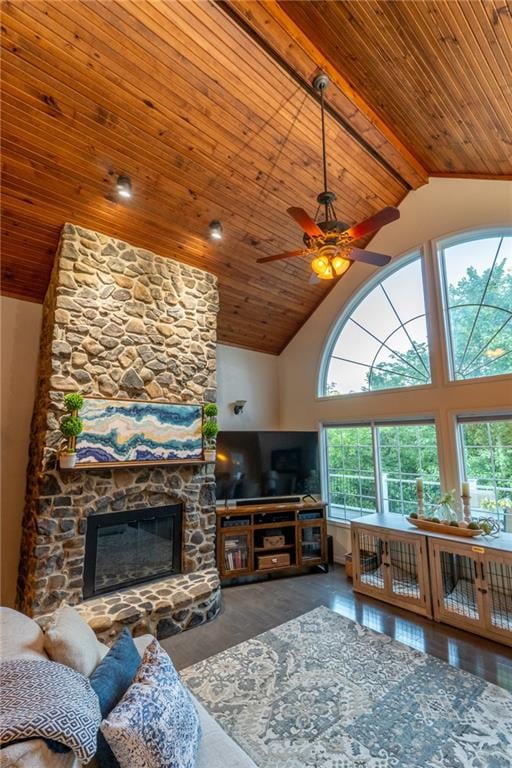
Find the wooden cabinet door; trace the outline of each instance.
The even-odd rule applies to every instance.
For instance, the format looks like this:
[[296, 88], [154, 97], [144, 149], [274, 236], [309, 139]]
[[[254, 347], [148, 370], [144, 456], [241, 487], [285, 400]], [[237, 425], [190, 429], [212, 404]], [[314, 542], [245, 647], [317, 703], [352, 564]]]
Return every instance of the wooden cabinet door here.
[[302, 521], [298, 526], [298, 555], [300, 565], [313, 565], [327, 562], [326, 543], [326, 524], [324, 519], [319, 520]]
[[503, 552], [495, 552], [487, 550], [480, 557], [480, 563], [481, 591], [483, 596], [484, 614], [485, 623], [489, 633], [507, 644], [512, 645], [512, 554]]
[[485, 627], [485, 608], [483, 602], [481, 571], [480, 567], [481, 547], [473, 547], [455, 542], [429, 539], [431, 558], [432, 579], [434, 591], [433, 598], [434, 617], [439, 620], [477, 633]]
[[351, 531], [352, 537], [352, 561], [354, 590], [383, 599], [389, 594], [389, 566], [386, 558], [387, 542], [387, 534], [359, 525], [352, 525]]
[[225, 529], [220, 531], [218, 542], [218, 566], [222, 577], [228, 577], [237, 576], [247, 574], [251, 572], [253, 568], [253, 560], [252, 530], [237, 528], [235, 529]]
[[385, 547], [385, 559], [388, 564], [389, 586], [391, 596], [405, 608], [418, 611], [431, 617], [431, 606], [428, 569], [427, 541], [424, 536], [406, 535], [389, 533]]

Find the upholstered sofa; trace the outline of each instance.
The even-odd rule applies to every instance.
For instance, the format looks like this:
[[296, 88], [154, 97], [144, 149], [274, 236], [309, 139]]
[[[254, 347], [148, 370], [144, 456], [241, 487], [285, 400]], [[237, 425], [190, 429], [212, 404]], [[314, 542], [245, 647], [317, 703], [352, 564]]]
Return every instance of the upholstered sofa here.
[[[254, 763], [238, 745], [223, 730], [198, 701], [194, 699], [202, 727], [202, 738], [196, 763], [196, 768], [256, 768]], [[14, 610], [2, 607], [0, 611], [0, 659], [31, 658], [47, 658], [44, 649], [44, 636], [38, 624], [33, 620]], [[35, 739], [6, 746], [0, 750], [0, 768], [79, 768], [72, 753], [58, 754], [51, 751], [43, 740]], [[134, 640], [140, 654], [152, 639], [152, 635], [145, 635]], [[89, 766], [95, 766], [94, 760]]]

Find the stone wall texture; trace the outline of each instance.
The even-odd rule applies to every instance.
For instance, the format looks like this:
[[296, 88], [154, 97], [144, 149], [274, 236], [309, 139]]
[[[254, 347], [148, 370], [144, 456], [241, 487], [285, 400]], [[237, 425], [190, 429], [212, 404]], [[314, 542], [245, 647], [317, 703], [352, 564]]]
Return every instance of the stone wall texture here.
[[52, 611], [62, 603], [79, 604], [82, 599], [84, 551], [88, 515], [112, 511], [182, 502], [184, 517], [184, 573], [208, 571], [210, 581], [215, 562], [215, 512], [214, 479], [209, 465], [170, 465], [59, 471], [57, 453], [63, 441], [57, 426], [63, 411], [63, 398], [67, 391], [79, 391], [85, 396], [94, 396], [175, 402], [211, 402], [216, 400], [216, 320], [218, 309], [217, 283], [213, 275], [71, 224], [65, 224], [44, 306], [37, 394], [33, 416], [17, 605], [25, 612], [36, 617]]

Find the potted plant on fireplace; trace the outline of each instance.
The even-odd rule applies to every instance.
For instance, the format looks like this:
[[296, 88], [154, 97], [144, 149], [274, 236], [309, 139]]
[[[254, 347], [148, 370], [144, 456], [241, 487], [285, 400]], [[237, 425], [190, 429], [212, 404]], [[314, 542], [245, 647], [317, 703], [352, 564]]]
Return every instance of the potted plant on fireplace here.
[[204, 406], [204, 420], [202, 430], [204, 441], [204, 458], [206, 462], [214, 462], [216, 457], [216, 441], [219, 430], [216, 418], [218, 411], [217, 405], [213, 403], [210, 403]]
[[66, 469], [73, 468], [76, 463], [76, 438], [83, 432], [83, 421], [78, 414], [84, 403], [84, 398], [78, 393], [68, 393], [64, 398], [64, 405], [67, 412], [60, 420], [60, 429], [61, 433], [66, 440], [66, 444], [61, 450], [59, 456], [59, 464], [62, 469]]

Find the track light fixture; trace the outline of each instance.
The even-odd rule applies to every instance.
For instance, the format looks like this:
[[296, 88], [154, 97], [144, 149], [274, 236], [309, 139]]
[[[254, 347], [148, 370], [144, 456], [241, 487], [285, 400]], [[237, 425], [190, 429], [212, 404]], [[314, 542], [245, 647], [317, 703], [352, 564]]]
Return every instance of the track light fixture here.
[[218, 220], [212, 220], [209, 225], [209, 234], [211, 239], [216, 240], [221, 240], [223, 237], [223, 228], [221, 222]]
[[119, 175], [117, 179], [116, 186], [116, 190], [119, 196], [126, 198], [131, 198], [132, 194], [132, 186], [130, 177], [125, 175]]

